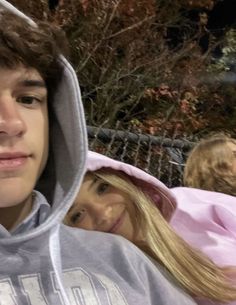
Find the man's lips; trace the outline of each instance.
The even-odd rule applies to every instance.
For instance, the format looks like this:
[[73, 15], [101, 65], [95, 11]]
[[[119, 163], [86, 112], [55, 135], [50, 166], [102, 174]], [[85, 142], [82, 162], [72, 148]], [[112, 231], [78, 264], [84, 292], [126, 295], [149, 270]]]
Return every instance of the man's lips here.
[[12, 169], [16, 169], [19, 167], [20, 167], [25, 164], [25, 163], [28, 159], [30, 156], [31, 155], [23, 152], [3, 152], [5, 153], [0, 153], [0, 169], [7, 170], [7, 169], [11, 170]]
[[125, 213], [125, 211], [123, 211], [116, 221], [115, 221], [111, 227], [108, 231], [108, 233], [114, 233], [118, 230], [120, 226], [123, 222]]

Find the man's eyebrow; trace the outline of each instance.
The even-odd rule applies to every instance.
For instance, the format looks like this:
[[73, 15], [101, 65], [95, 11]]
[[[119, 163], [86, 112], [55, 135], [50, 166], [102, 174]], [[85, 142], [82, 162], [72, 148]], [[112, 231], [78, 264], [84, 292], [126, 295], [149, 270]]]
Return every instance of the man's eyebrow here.
[[21, 86], [28, 87], [35, 87], [46, 88], [45, 82], [42, 80], [41, 80], [26, 79], [19, 82], [20, 87]]

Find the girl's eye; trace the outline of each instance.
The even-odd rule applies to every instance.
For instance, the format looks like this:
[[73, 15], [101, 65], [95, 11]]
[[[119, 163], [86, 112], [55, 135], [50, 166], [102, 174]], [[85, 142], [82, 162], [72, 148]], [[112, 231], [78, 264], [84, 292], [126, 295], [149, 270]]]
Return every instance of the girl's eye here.
[[110, 185], [108, 183], [104, 182], [100, 182], [97, 187], [97, 194], [100, 195], [101, 195], [107, 191]]
[[73, 223], [71, 224], [76, 224], [80, 222], [85, 216], [85, 211], [86, 213], [85, 209], [82, 209], [82, 210], [75, 212], [72, 216], [71, 214], [70, 221]]

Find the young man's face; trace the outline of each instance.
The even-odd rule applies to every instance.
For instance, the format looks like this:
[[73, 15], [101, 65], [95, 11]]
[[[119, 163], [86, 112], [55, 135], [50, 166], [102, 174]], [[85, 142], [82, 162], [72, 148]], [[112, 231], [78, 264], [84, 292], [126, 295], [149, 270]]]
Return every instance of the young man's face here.
[[46, 163], [48, 152], [48, 122], [47, 99], [47, 91], [44, 81], [38, 72], [34, 69], [24, 68], [22, 65], [17, 68], [12, 70], [0, 67], [0, 208], [11, 207], [23, 203], [29, 198], [37, 180], [41, 173]]

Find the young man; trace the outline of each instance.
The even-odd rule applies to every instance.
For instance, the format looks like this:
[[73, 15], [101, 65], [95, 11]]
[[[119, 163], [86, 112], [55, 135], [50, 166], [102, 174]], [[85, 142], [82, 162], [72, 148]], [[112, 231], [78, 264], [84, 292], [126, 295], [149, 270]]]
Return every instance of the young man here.
[[[124, 239], [107, 234], [80, 230], [67, 227], [62, 224], [62, 220], [72, 204], [80, 185], [84, 170], [84, 165], [87, 151], [86, 130], [79, 88], [75, 73], [67, 61], [61, 55], [56, 32], [49, 27], [41, 24], [35, 24], [6, 1], [0, 0], [0, 174], [0, 305], [73, 305], [78, 304], [85, 305], [144, 305], [155, 304], [162, 305], [195, 304], [163, 271], [159, 271], [143, 253]], [[10, 10], [12, 15], [5, 12]]]

